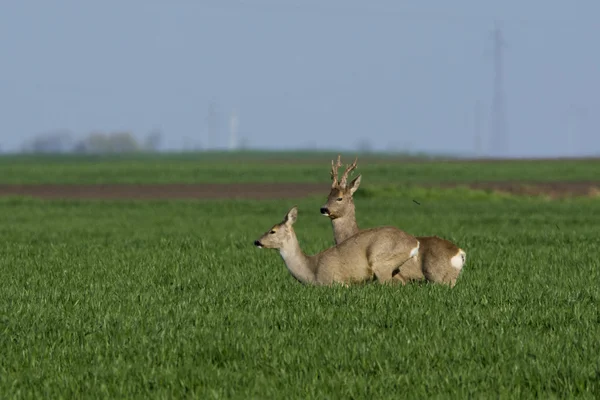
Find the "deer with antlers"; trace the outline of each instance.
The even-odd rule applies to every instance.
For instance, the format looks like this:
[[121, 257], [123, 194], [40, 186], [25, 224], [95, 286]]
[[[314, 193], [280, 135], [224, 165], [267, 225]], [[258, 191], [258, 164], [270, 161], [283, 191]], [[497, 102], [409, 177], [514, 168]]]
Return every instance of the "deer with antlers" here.
[[[412, 258], [402, 265], [393, 278], [398, 280], [404, 285], [410, 281], [426, 280], [431, 282], [447, 284], [454, 287], [466, 260], [466, 252], [448, 240], [435, 236], [420, 236], [415, 238], [419, 241], [420, 245], [417, 257]], [[361, 174], [348, 183], [349, 174], [357, 167], [357, 159], [347, 168], [338, 182], [338, 169], [342, 167], [341, 156], [338, 155], [337, 162], [331, 161], [331, 172], [332, 186], [325, 205], [320, 208], [321, 214], [327, 216], [331, 221], [336, 245], [344, 242], [350, 237], [360, 232], [356, 220], [353, 196], [361, 183]]]
[[380, 227], [361, 231], [344, 242], [331, 247], [315, 255], [306, 255], [301, 249], [293, 227], [297, 219], [298, 211], [297, 207], [292, 207], [281, 222], [275, 225], [253, 243], [259, 248], [268, 248], [279, 249], [280, 255], [284, 261], [288, 270], [295, 279], [305, 284], [320, 285], [331, 285], [338, 282], [347, 286], [352, 283], [362, 283], [376, 278], [380, 283], [397, 283], [393, 278], [394, 271], [410, 259], [418, 256], [419, 242], [412, 236], [395, 227]]

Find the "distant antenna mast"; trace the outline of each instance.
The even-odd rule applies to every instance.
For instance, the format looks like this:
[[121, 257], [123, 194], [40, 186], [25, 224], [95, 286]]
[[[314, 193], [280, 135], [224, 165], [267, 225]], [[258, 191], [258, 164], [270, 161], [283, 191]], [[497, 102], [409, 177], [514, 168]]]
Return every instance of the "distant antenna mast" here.
[[494, 77], [492, 107], [492, 135], [491, 139], [492, 145], [492, 152], [500, 156], [504, 156], [508, 155], [508, 138], [506, 118], [505, 105], [503, 67], [503, 51], [505, 44], [500, 26], [497, 22], [492, 37], [494, 49]]
[[239, 124], [238, 116], [235, 110], [231, 113], [230, 120], [230, 139], [229, 148], [231, 151], [235, 151], [238, 147], [238, 137], [237, 133]]

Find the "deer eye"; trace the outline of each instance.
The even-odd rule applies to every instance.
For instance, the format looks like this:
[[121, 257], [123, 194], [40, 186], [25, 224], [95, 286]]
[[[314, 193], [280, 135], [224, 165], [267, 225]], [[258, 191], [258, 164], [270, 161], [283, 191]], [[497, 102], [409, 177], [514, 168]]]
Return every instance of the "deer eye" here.
[[342, 197], [338, 197], [337, 200], [338, 202], [343, 200], [343, 198]]
[[274, 234], [277, 232], [275, 230], [271, 230], [270, 233], [270, 234]]

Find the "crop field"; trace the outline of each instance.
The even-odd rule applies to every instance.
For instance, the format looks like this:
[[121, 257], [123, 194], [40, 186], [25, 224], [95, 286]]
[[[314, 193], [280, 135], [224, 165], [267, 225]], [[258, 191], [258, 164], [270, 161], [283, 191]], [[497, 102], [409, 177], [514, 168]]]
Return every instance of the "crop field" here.
[[[336, 152], [308, 154], [287, 154], [275, 153], [269, 156], [259, 153], [224, 154], [197, 153], [162, 156], [63, 156], [45, 157], [21, 156], [0, 156], [0, 184], [153, 184], [238, 183], [242, 182], [259, 183], [320, 183], [328, 181], [328, 167]], [[452, 183], [517, 181], [522, 182], [582, 181], [599, 180], [600, 159], [574, 160], [520, 160], [508, 162], [494, 161], [472, 161], [411, 159], [407, 160], [403, 157], [366, 155], [359, 157], [359, 171], [369, 178], [369, 184], [414, 184], [446, 182]], [[351, 163], [354, 154], [345, 154], [342, 162]]]
[[[285, 157], [199, 160], [190, 157], [95, 159], [0, 157], [0, 255], [0, 398], [299, 398], [599, 398], [600, 392], [600, 198], [595, 188], [600, 186], [600, 163], [594, 160], [493, 162], [358, 160], [363, 180], [354, 198], [360, 228], [393, 224], [415, 235], [437, 235], [451, 240], [467, 251], [467, 262], [455, 288], [417, 283], [404, 286], [385, 286], [374, 283], [346, 287], [306, 287], [293, 279], [276, 250], [258, 249], [251, 244], [297, 204], [300, 212], [295, 229], [304, 252], [314, 254], [333, 244], [331, 223], [318, 212], [328, 193], [330, 154], [280, 161]], [[211, 186], [214, 197], [190, 189], [180, 196], [167, 197], [170, 186], [136, 187], [118, 196], [86, 195], [86, 190], [67, 191], [83, 184], [242, 185], [236, 196]], [[526, 196], [514, 190], [470, 189], [468, 185], [494, 181], [498, 183], [545, 182], [555, 190], [566, 182], [588, 182], [585, 190], [566, 196]], [[39, 184], [52, 185], [35, 194]], [[243, 199], [244, 190], [258, 193]], [[442, 186], [462, 182], [465, 187]]]

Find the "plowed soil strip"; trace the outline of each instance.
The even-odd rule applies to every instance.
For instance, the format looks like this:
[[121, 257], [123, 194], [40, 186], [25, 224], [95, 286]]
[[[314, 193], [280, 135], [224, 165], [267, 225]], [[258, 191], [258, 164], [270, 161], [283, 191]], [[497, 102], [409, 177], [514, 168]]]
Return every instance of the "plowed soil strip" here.
[[[488, 190], [516, 195], [527, 196], [548, 196], [552, 198], [573, 197], [596, 197], [600, 195], [600, 181], [587, 181], [577, 182], [572, 182], [472, 182], [465, 185], [472, 189]], [[456, 183], [442, 183], [435, 185], [426, 185], [429, 187], [433, 186], [445, 188], [457, 187]]]

